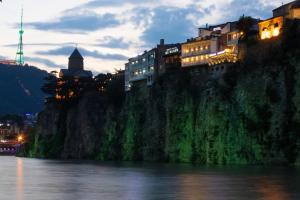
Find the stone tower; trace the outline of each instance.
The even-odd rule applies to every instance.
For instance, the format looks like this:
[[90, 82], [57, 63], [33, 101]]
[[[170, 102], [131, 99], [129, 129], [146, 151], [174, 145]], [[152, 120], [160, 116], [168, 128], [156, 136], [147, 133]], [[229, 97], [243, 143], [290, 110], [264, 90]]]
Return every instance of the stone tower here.
[[68, 67], [69, 71], [83, 71], [84, 69], [84, 59], [76, 47], [75, 49], [69, 58], [69, 60]]

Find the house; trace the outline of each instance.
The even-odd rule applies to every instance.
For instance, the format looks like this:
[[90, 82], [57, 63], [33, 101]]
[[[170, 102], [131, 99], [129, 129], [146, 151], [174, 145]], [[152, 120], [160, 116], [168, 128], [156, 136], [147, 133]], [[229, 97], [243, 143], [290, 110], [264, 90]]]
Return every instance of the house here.
[[275, 17], [259, 22], [259, 36], [261, 40], [269, 39], [275, 37], [279, 36], [282, 31], [283, 27], [284, 20], [283, 16], [278, 16], [280, 17]]
[[296, 0], [296, 1], [291, 2], [283, 5], [273, 10], [273, 17], [277, 17], [282, 16], [283, 18], [290, 19], [300, 19], [300, 0]]
[[238, 43], [240, 38], [244, 33], [238, 30], [237, 26], [237, 22], [226, 22], [228, 23], [212, 26], [206, 26], [206, 28], [199, 28], [199, 32], [198, 37], [187, 40], [187, 42], [182, 44], [182, 55], [181, 53], [182, 61], [182, 68], [194, 66], [209, 65], [213, 65], [222, 63], [227, 62], [236, 62], [238, 53]]
[[145, 51], [143, 54], [129, 59], [129, 62], [125, 64], [125, 91], [130, 91], [131, 88], [134, 82], [142, 81], [146, 81], [148, 86], [152, 85], [153, 83], [154, 73], [154, 69], [156, 61], [156, 49], [152, 49], [149, 51]]
[[[130, 58], [128, 63], [125, 64], [125, 91], [130, 91], [134, 83], [141, 82], [145, 82], [149, 87], [153, 84], [157, 76], [161, 75], [166, 72], [170, 65], [165, 63], [166, 59], [166, 51], [169, 50], [169, 51], [173, 48], [179, 48], [181, 44], [165, 44], [163, 39], [161, 39], [159, 44], [154, 48], [148, 51], [144, 51], [144, 53], [135, 57]], [[173, 52], [172, 56], [176, 57], [175, 54], [180, 57], [180, 53], [178, 51], [177, 53]]]
[[269, 19], [259, 22], [259, 36], [261, 40], [264, 40], [276, 37], [278, 37], [281, 33], [284, 27], [284, 24], [286, 20], [300, 19], [300, 0], [297, 0], [281, 6], [273, 10], [273, 17]]

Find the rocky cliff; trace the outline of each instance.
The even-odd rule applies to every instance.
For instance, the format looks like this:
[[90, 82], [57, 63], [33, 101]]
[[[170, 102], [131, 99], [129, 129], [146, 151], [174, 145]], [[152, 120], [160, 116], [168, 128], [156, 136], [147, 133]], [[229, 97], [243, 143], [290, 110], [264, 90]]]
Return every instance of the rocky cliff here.
[[[247, 54], [243, 61], [231, 67], [223, 77], [217, 79], [210, 77], [205, 81], [194, 70], [183, 70], [167, 74], [157, 80], [153, 87], [148, 87], [144, 84], [136, 85], [129, 94], [117, 93], [113, 90], [109, 91], [107, 95], [100, 95], [95, 92], [86, 94], [77, 100], [67, 105], [48, 104], [44, 111], [40, 113], [37, 127], [31, 135], [31, 141], [28, 147], [28, 155], [33, 157], [54, 158], [83, 158], [105, 160], [189, 162], [205, 164], [266, 164], [273, 163], [292, 164], [300, 161], [300, 52], [298, 46], [300, 42], [296, 32], [292, 32], [279, 39], [264, 42], [252, 40], [246, 41], [244, 50]], [[124, 88], [121, 82], [116, 82], [120, 88]]]

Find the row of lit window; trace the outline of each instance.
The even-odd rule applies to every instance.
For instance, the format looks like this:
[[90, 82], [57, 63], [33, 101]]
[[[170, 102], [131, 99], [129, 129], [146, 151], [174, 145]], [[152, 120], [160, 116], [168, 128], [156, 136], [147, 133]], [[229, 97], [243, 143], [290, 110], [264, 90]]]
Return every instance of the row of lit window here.
[[209, 45], [205, 45], [207, 46], [201, 46], [195, 47], [187, 48], [183, 51], [186, 53], [195, 52], [199, 52], [204, 51], [209, 49]]
[[228, 35], [228, 39], [229, 41], [239, 39], [240, 37], [241, 36], [245, 33], [241, 32], [240, 33], [236, 33], [230, 34]]
[[280, 35], [280, 32], [279, 27], [274, 27], [274, 29], [272, 30], [267, 29], [269, 28], [264, 28], [261, 34], [261, 38], [262, 40], [264, 39], [268, 39], [274, 37], [276, 37]]
[[154, 67], [152, 66], [148, 69], [144, 68], [142, 69], [138, 69], [132, 72], [132, 75], [136, 76], [146, 74], [148, 72], [153, 72], [154, 71]]
[[209, 57], [209, 55], [202, 55], [200, 56], [196, 56], [188, 58], [183, 58], [182, 61], [184, 63], [196, 62], [200, 61], [204, 61], [208, 59]]
[[[152, 54], [148, 56], [148, 60], [152, 59], [156, 57], [154, 56], [156, 55]], [[131, 64], [138, 64], [139, 63], [139, 60], [134, 60], [136, 61], [132, 61]], [[147, 60], [146, 58], [142, 58], [142, 60], [140, 60], [140, 62], [146, 62]]]

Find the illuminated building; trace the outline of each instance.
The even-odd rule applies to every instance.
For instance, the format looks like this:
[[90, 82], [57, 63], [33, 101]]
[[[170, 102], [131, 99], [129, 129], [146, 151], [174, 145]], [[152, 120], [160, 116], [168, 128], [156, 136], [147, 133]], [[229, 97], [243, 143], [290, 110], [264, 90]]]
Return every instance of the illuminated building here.
[[129, 59], [129, 62], [125, 64], [125, 91], [130, 91], [133, 85], [138, 82], [145, 81], [148, 86], [150, 86], [154, 83], [155, 77], [164, 73], [166, 70], [165, 60], [165, 53], [167, 49], [169, 49], [180, 46], [179, 44], [165, 44], [163, 39], [161, 39], [159, 44], [154, 48], [148, 51], [144, 51], [144, 53], [135, 57]]
[[149, 51], [145, 51], [142, 55], [138, 55], [137, 57], [130, 58], [128, 63], [125, 66], [125, 91], [129, 91], [131, 88], [134, 82], [141, 81], [146, 81], [148, 86], [153, 84], [154, 70], [156, 58], [156, 49], [153, 49]]
[[237, 22], [230, 22], [214, 26], [210, 26], [205, 28], [199, 28], [199, 34], [197, 38], [190, 39], [185, 43], [182, 44], [182, 67], [187, 67], [203, 65], [212, 65], [219, 64], [225, 62], [236, 62], [237, 60], [239, 38], [245, 34], [237, 29]]
[[163, 55], [163, 66], [159, 71], [159, 75], [160, 75], [169, 71], [173, 69], [179, 69], [181, 66], [181, 44], [174, 44], [176, 45], [172, 45], [172, 47], [166, 49]]
[[264, 40], [279, 36], [282, 31], [283, 25], [283, 17], [281, 16], [279, 17], [272, 18], [261, 22], [259, 22], [259, 31], [260, 39]]
[[198, 39], [193, 39], [189, 40], [185, 43], [182, 44], [182, 50], [181, 55], [182, 63], [182, 67], [187, 67], [200, 65], [207, 64], [209, 56], [212, 52], [216, 53], [218, 51], [218, 47], [217, 38], [212, 38], [208, 39], [196, 38]]
[[273, 18], [268, 19], [260, 22], [259, 25], [259, 35], [261, 40], [264, 40], [276, 37], [280, 35], [284, 26], [285, 21], [287, 20], [300, 19], [300, 0], [297, 0], [281, 6], [273, 10]]

